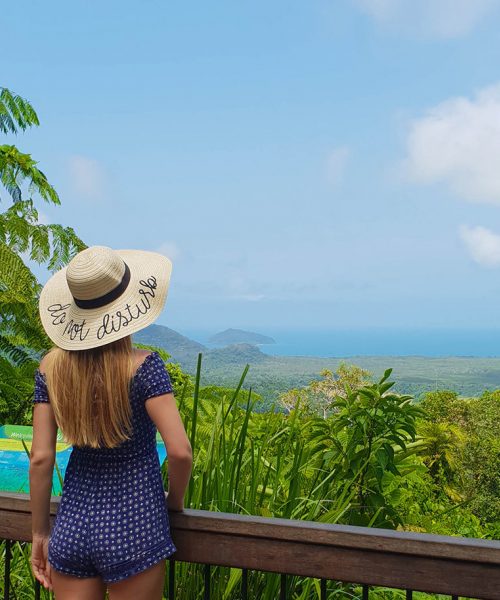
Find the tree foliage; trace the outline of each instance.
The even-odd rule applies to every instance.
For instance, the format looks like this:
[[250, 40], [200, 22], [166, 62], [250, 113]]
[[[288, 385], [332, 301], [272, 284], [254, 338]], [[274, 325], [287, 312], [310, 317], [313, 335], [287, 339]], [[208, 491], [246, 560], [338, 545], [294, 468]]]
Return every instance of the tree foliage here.
[[[58, 194], [45, 175], [37, 166], [37, 162], [28, 154], [21, 152], [15, 145], [0, 145], [0, 181], [13, 204], [0, 214], [0, 244], [6, 245], [17, 253], [27, 253], [30, 259], [39, 263], [48, 263], [49, 270], [57, 270], [62, 266], [76, 253], [86, 246], [72, 228], [51, 224], [47, 225], [39, 223], [39, 215], [34, 203], [34, 198], [39, 198], [48, 203], [59, 204], [60, 200]], [[0, 132], [15, 134], [39, 124], [38, 116], [29, 102], [5, 88], [0, 88]], [[0, 194], [0, 199], [5, 202], [5, 194]]]
[[288, 412], [294, 409], [298, 403], [312, 414], [317, 414], [325, 417], [334, 410], [335, 400], [339, 397], [346, 397], [349, 391], [356, 390], [368, 383], [371, 373], [355, 365], [348, 365], [342, 362], [334, 373], [327, 368], [321, 371], [321, 379], [313, 381], [306, 387], [298, 389], [291, 389], [279, 396], [279, 404]]
[[420, 465], [413, 460], [418, 448], [416, 441], [416, 419], [423, 413], [412, 401], [412, 397], [391, 392], [394, 382], [389, 382], [390, 368], [378, 382], [351, 390], [347, 385], [345, 396], [339, 395], [332, 400], [333, 415], [327, 420], [315, 422], [318, 433], [315, 437], [318, 451], [322, 454], [322, 467], [332, 472], [335, 479], [349, 482], [355, 492], [354, 505], [356, 509], [353, 513], [352, 524], [396, 527], [404, 521], [397, 508], [399, 493], [393, 486], [394, 478], [402, 479]]
[[[36, 278], [24, 261], [28, 259], [47, 266], [49, 270], [54, 271], [62, 267], [79, 251], [86, 247], [72, 228], [59, 225], [40, 223], [35, 202], [36, 198], [55, 205], [61, 203], [58, 194], [32, 157], [10, 144], [2, 144], [0, 148], [0, 199], [5, 206], [0, 215], [0, 381], [0, 414], [5, 419], [11, 405], [10, 415], [23, 420], [27, 418], [26, 410], [30, 403], [25, 391], [32, 388], [32, 378], [41, 352], [50, 347], [50, 342], [42, 328], [38, 313], [38, 298], [41, 288]], [[0, 133], [15, 135], [39, 124], [38, 116], [30, 103], [6, 88], [0, 88]], [[10, 206], [5, 205], [10, 197]]]
[[27, 100], [5, 88], [0, 88], [0, 133], [8, 134], [11, 133], [17, 134], [19, 130], [25, 130], [29, 127], [39, 125], [38, 117], [34, 109]]
[[423, 444], [418, 454], [422, 456], [437, 489], [441, 488], [452, 499], [457, 502], [464, 499], [463, 488], [463, 474], [461, 468], [463, 461], [463, 453], [467, 437], [466, 433], [459, 426], [447, 423], [437, 422], [430, 420], [424, 420], [419, 423], [418, 432], [423, 439]]
[[426, 461], [430, 468], [435, 483], [453, 498], [457, 495], [465, 501], [472, 512], [485, 523], [491, 523], [500, 530], [500, 391], [486, 392], [479, 398], [460, 398], [451, 391], [439, 391], [427, 394], [421, 404], [427, 415], [427, 420], [419, 425], [419, 431], [427, 441]]

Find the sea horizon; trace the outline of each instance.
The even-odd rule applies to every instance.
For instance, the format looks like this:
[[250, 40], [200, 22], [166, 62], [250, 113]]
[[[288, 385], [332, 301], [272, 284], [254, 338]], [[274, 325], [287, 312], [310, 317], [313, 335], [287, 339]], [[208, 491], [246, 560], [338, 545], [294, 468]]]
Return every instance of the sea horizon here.
[[[275, 344], [256, 344], [262, 352], [275, 356], [342, 357], [369, 356], [479, 357], [500, 357], [500, 329], [489, 329], [391, 328], [342, 329], [320, 330], [287, 330], [262, 327], [245, 330], [268, 336], [275, 340]], [[209, 342], [209, 337], [224, 329], [191, 329], [177, 328], [179, 333], [210, 348], [219, 348], [223, 345]]]

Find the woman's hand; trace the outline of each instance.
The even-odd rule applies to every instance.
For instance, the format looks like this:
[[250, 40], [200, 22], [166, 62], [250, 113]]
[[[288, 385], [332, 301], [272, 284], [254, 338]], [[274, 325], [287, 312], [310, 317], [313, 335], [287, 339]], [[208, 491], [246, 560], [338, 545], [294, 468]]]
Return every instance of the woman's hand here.
[[52, 590], [51, 571], [51, 567], [48, 561], [48, 548], [49, 536], [42, 536], [34, 535], [32, 543], [31, 563], [33, 572], [36, 579], [47, 589]]
[[176, 502], [173, 497], [170, 496], [170, 500], [169, 497], [169, 492], [165, 490], [165, 498], [166, 496], [168, 510], [172, 512], [182, 512], [184, 508], [184, 502], [182, 501]]

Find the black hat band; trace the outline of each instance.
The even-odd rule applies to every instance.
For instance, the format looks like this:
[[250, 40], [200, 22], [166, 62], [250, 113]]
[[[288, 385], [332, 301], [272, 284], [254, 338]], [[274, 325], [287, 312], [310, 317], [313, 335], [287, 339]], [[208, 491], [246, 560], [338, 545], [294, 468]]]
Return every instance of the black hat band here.
[[104, 295], [97, 298], [84, 300], [73, 297], [75, 303], [79, 308], [86, 309], [90, 309], [99, 308], [108, 304], [119, 298], [126, 289], [130, 281], [131, 274], [128, 266], [124, 261], [125, 267], [125, 271], [121, 281], [118, 285], [109, 292]]

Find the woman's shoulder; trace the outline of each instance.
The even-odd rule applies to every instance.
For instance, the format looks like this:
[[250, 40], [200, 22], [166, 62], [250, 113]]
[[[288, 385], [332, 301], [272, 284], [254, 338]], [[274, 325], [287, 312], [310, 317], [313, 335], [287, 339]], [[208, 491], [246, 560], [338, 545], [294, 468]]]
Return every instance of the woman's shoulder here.
[[45, 371], [47, 364], [47, 360], [44, 356], [40, 362], [38, 369], [35, 371], [42, 376], [45, 376]]
[[132, 353], [134, 364], [134, 370], [136, 370], [148, 356], [149, 356], [153, 353], [149, 350], [147, 350], [136, 348], [132, 349]]
[[51, 354], [53, 350], [54, 349], [50, 350], [41, 358], [39, 366], [36, 370], [36, 372], [44, 377], [48, 364], [52, 357]]
[[134, 377], [138, 376], [141, 372], [146, 371], [149, 366], [154, 366], [160, 358], [157, 352], [151, 351], [149, 350], [137, 349], [133, 348], [134, 373]]
[[164, 361], [159, 352], [155, 351], [141, 351], [137, 350], [136, 359], [140, 363], [135, 372], [134, 379], [135, 382], [141, 392], [141, 396], [145, 400], [149, 399], [150, 397], [173, 393], [173, 388], [167, 368]]

